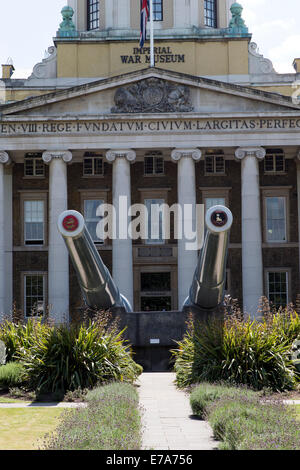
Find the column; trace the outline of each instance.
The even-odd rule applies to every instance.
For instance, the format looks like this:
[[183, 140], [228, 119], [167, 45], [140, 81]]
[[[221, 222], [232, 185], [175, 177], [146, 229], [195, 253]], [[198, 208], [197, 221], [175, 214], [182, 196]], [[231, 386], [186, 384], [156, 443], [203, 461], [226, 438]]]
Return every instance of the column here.
[[112, 255], [113, 265], [113, 271], [112, 276], [121, 293], [126, 297], [133, 307], [133, 266], [132, 241], [128, 234], [128, 226], [130, 221], [128, 215], [128, 210], [131, 205], [131, 186], [130, 163], [134, 162], [136, 158], [136, 153], [132, 150], [109, 150], [106, 155], [107, 161], [113, 164], [113, 205], [116, 212], [116, 225], [115, 229], [116, 236], [113, 240], [113, 251]]
[[297, 167], [297, 189], [298, 207], [298, 232], [299, 250], [299, 278], [300, 276], [300, 150], [297, 156], [297, 163], [296, 161]]
[[57, 324], [68, 320], [69, 310], [69, 262], [68, 253], [63, 240], [57, 228], [57, 224], [58, 216], [68, 208], [67, 179], [67, 163], [71, 162], [72, 158], [71, 152], [67, 151], [48, 151], [43, 153], [43, 161], [50, 165], [49, 174], [49, 228], [48, 232], [49, 236], [48, 245], [48, 304], [51, 309], [51, 315]]
[[8, 152], [0, 151], [0, 321], [2, 314], [10, 315], [12, 310], [12, 192], [11, 175], [7, 174], [6, 166], [11, 162]]
[[[184, 212], [184, 205], [187, 204], [191, 205], [194, 209], [191, 222], [196, 230], [196, 189], [195, 166], [195, 161], [200, 161], [202, 153], [199, 149], [177, 149], [172, 151], [171, 157], [176, 162], [178, 162], [178, 203]], [[185, 234], [183, 229], [182, 237], [179, 237], [178, 242], [178, 308], [180, 309], [188, 296], [194, 273], [197, 265], [198, 255], [197, 250], [187, 250], [185, 245], [191, 241], [186, 239]], [[182, 224], [182, 220], [178, 220], [178, 224]], [[180, 229], [179, 227], [178, 233], [180, 233]]]
[[257, 314], [257, 309], [260, 298], [263, 296], [263, 271], [262, 248], [261, 208], [260, 197], [259, 172], [259, 160], [263, 160], [266, 153], [264, 149], [260, 147], [251, 147], [246, 148], [238, 148], [235, 153], [237, 160], [241, 161], [242, 207], [242, 271], [243, 293], [243, 303], [244, 313], [249, 314], [253, 319]]

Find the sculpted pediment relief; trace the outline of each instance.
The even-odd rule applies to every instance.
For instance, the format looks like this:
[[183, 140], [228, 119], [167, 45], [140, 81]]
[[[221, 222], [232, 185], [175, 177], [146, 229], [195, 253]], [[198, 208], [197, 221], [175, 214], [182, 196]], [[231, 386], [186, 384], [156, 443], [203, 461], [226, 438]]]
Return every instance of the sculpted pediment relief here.
[[115, 105], [111, 110], [112, 113], [134, 113], [181, 112], [190, 112], [194, 110], [190, 98], [190, 89], [188, 86], [169, 82], [156, 78], [149, 78], [131, 85], [122, 87], [117, 90], [114, 96]]
[[124, 75], [96, 81], [63, 90], [0, 106], [1, 115], [46, 116], [60, 117], [73, 116], [94, 116], [115, 114], [186, 113], [192, 112], [201, 115], [221, 113], [228, 115], [235, 113], [253, 112], [257, 113], [279, 111], [300, 110], [300, 106], [292, 102], [292, 98], [241, 86], [234, 85], [200, 77], [196, 77], [158, 69], [147, 69]]

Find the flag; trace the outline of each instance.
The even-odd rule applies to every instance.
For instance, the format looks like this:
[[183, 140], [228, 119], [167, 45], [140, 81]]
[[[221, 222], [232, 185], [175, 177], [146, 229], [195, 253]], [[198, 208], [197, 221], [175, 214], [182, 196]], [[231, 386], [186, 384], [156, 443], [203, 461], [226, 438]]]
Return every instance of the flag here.
[[147, 32], [147, 22], [149, 17], [150, 11], [149, 4], [149, 0], [142, 0], [141, 9], [141, 23], [140, 42], [140, 47], [143, 47], [146, 40]]

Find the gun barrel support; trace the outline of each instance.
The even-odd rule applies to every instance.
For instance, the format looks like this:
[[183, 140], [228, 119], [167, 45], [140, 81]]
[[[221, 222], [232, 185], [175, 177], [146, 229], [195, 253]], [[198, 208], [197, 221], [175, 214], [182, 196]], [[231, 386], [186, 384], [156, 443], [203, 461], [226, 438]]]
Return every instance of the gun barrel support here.
[[128, 312], [132, 312], [131, 306], [127, 299], [121, 295], [109, 272], [97, 250], [89, 232], [85, 224], [83, 216], [78, 211], [65, 211], [58, 217], [58, 229], [64, 240], [74, 267], [85, 300], [88, 307], [92, 309], [101, 309], [106, 310], [117, 307], [122, 307]]
[[226, 265], [228, 250], [230, 230], [233, 220], [232, 212], [227, 208], [223, 206], [214, 206], [207, 211], [205, 219], [207, 229], [204, 244], [198, 262], [190, 289], [189, 296], [184, 303], [184, 307], [194, 307], [206, 310], [211, 310], [218, 307], [223, 302], [226, 279]]

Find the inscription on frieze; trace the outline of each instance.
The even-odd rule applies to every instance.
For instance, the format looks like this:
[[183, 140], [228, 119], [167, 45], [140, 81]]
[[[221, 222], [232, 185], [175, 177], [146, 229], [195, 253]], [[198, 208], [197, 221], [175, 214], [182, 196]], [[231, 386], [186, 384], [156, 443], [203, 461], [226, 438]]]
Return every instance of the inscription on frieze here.
[[111, 110], [112, 113], [136, 113], [141, 112], [145, 113], [162, 112], [188, 112], [193, 111], [193, 107], [190, 101], [190, 88], [184, 85], [175, 84], [159, 79], [151, 78], [132, 85], [122, 87], [117, 90], [114, 97], [115, 105]]
[[62, 119], [58, 121], [31, 121], [27, 123], [22, 122], [4, 121], [0, 121], [0, 137], [27, 136], [41, 136], [48, 135], [52, 136], [65, 135], [116, 135], [127, 134], [172, 133], [184, 132], [185, 133], [230, 133], [243, 131], [245, 133], [272, 131], [279, 132], [285, 132], [290, 131], [296, 133], [300, 133], [300, 118], [296, 117], [276, 118], [244, 118], [240, 119], [224, 118], [205, 118], [190, 116], [178, 117], [174, 118], [171, 116], [154, 117], [140, 116], [137, 119], [133, 114], [132, 119], [121, 116], [117, 119], [105, 117], [97, 120], [93, 119], [88, 120], [86, 119], [79, 120], [75, 118], [67, 120]]

